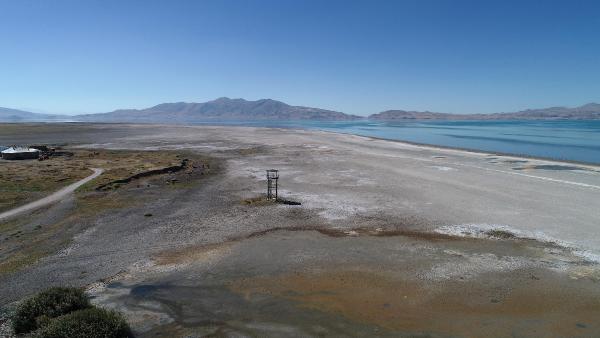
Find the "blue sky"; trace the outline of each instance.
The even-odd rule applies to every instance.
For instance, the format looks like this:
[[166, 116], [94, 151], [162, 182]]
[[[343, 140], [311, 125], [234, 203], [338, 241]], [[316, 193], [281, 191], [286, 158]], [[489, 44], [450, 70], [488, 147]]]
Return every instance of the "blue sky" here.
[[0, 0], [0, 106], [52, 113], [104, 112], [120, 108], [142, 108], [165, 102], [187, 101], [200, 102], [223, 96], [251, 99], [272, 98], [296, 105], [306, 105], [364, 115], [388, 109], [424, 110], [461, 113], [498, 112], [559, 105], [574, 106], [600, 100], [600, 1], [311, 1], [249, 1], [88, 1]]

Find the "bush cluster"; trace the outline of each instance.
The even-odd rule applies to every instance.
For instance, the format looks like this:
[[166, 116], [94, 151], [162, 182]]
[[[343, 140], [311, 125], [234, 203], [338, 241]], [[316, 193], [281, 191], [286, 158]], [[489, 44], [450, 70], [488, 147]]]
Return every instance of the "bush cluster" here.
[[57, 287], [48, 289], [28, 299], [19, 306], [13, 319], [13, 326], [16, 334], [20, 334], [27, 333], [35, 330], [47, 323], [53, 318], [57, 317], [79, 310], [85, 309], [91, 307], [90, 302], [82, 290], [73, 288], [61, 288]]
[[73, 338], [77, 337], [96, 338], [118, 338], [133, 337], [128, 325], [124, 318], [117, 312], [94, 307], [87, 309], [73, 312], [50, 321], [47, 325], [36, 331], [32, 336], [34, 338]]
[[129, 327], [124, 318], [117, 312], [94, 307], [89, 301], [83, 290], [74, 288], [50, 288], [26, 300], [18, 307], [13, 320], [13, 327], [16, 334], [25, 334], [30, 333], [30, 337], [43, 338], [55, 338], [85, 337], [94, 338], [98, 337], [109, 338], [120, 338], [133, 337]]

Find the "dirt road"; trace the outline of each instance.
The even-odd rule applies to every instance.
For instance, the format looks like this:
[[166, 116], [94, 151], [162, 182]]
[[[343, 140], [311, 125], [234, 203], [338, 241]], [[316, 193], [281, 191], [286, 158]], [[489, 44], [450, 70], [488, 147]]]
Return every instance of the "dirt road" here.
[[0, 221], [14, 216], [21, 213], [39, 208], [40, 207], [45, 206], [58, 201], [62, 199], [76, 190], [77, 188], [99, 176], [103, 171], [103, 169], [95, 168], [90, 168], [93, 170], [93, 174], [83, 179], [65, 187], [58, 191], [48, 196], [38, 200], [13, 209], [7, 211], [0, 214]]

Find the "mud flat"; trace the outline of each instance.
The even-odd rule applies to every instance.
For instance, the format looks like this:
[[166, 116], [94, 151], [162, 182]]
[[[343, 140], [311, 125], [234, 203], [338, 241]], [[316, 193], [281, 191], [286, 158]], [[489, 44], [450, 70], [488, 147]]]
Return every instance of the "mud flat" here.
[[96, 303], [124, 311], [140, 330], [141, 336], [201, 336], [211, 334], [263, 336], [463, 336], [474, 337], [537, 336], [583, 336], [599, 332], [600, 296], [596, 275], [583, 277], [582, 272], [592, 270], [588, 264], [564, 251], [549, 257], [547, 245], [535, 242], [508, 240], [474, 240], [443, 237], [434, 240], [429, 236], [378, 235], [374, 234], [346, 235], [307, 230], [291, 231], [280, 230], [242, 240], [212, 246], [182, 249], [157, 255], [152, 264], [139, 271], [92, 290]]
[[[84, 197], [39, 211], [15, 223], [1, 225], [13, 229], [32, 227], [39, 223], [65, 231], [67, 240], [60, 250], [15, 271], [0, 274], [0, 303], [6, 305], [49, 285], [85, 285], [97, 303], [124, 311], [139, 336], [192, 336], [215, 335], [300, 336], [598, 336], [600, 331], [597, 320], [600, 310], [600, 167], [442, 149], [326, 132], [259, 128], [89, 124], [75, 125], [54, 124], [18, 126], [29, 133], [0, 133], [0, 141], [12, 143], [67, 143], [70, 148], [139, 151], [184, 151], [210, 160], [211, 176], [191, 176], [184, 185], [126, 183], [114, 191], [105, 192], [110, 200], [129, 201], [88, 216], [82, 224], [79, 217], [69, 217]], [[280, 194], [302, 206], [243, 202], [257, 200], [264, 192], [264, 169], [280, 169]]]

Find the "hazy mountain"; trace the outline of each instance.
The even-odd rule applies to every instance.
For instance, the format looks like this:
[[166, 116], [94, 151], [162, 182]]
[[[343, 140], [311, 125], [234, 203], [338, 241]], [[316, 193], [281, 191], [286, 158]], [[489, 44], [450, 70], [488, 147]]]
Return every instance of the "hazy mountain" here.
[[218, 120], [349, 120], [361, 118], [357, 116], [349, 115], [339, 112], [315, 108], [299, 106], [292, 106], [279, 101], [268, 99], [249, 101], [242, 99], [232, 99], [223, 97], [212, 101], [201, 103], [187, 103], [183, 102], [173, 103], [164, 103], [150, 108], [138, 110], [133, 109], [119, 110], [107, 113], [81, 115], [77, 116], [78, 120], [87, 121], [110, 122], [157, 122], [161, 123], [176, 122], [188, 122]]
[[594, 103], [590, 103], [582, 106], [573, 108], [561, 107], [554, 107], [543, 109], [532, 109], [511, 113], [507, 113], [491, 114], [494, 116], [498, 116], [516, 118], [541, 119], [600, 119], [600, 104]]
[[441, 113], [431, 112], [427, 111], [423, 112], [417, 111], [393, 110], [389, 110], [374, 114], [373, 114], [368, 117], [369, 119], [380, 120], [446, 120], [455, 119], [459, 116], [463, 116], [464, 115]]
[[479, 114], [454, 114], [442, 113], [395, 110], [390, 110], [370, 115], [368, 119], [381, 120], [556, 120], [560, 119], [583, 120], [591, 120], [600, 119], [600, 104], [590, 103], [582, 106], [573, 108], [561, 107], [554, 107], [542, 109], [532, 109], [509, 113]]
[[55, 115], [34, 113], [20, 110], [0, 107], [0, 122], [44, 122], [61, 121], [65, 121], [70, 119], [70, 117], [62, 115]]
[[[316, 108], [289, 105], [279, 101], [268, 99], [249, 101], [242, 99], [232, 99], [223, 97], [212, 101], [201, 103], [163, 103], [150, 108], [138, 110], [134, 109], [117, 110], [109, 113], [90, 114], [73, 116], [42, 114], [7, 108], [0, 108], [0, 122], [49, 122], [72, 121], [103, 122], [133, 122], [168, 123], [183, 123], [207, 121], [264, 120], [353, 120], [365, 118], [358, 116], [345, 114], [340, 112]], [[573, 108], [563, 107], [554, 107], [542, 109], [531, 109], [509, 113], [479, 114], [458, 114], [396, 110], [390, 110], [370, 115], [368, 119], [381, 120], [547, 120], [569, 119], [574, 120], [593, 119], [600, 119], [600, 104], [590, 103], [582, 106]]]

